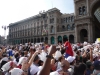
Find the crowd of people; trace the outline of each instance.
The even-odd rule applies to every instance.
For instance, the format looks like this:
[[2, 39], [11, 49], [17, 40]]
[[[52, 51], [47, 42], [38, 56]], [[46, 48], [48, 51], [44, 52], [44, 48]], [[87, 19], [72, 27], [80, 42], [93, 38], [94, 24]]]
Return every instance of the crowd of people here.
[[56, 45], [44, 44], [37, 44], [39, 45], [33, 44], [33, 45], [29, 42], [27, 46], [21, 44], [19, 45], [2, 46], [1, 44], [0, 49], [0, 75], [100, 75], [100, 43], [88, 43], [88, 42], [72, 44], [67, 40], [65, 40], [67, 41], [63, 44], [60, 43]]

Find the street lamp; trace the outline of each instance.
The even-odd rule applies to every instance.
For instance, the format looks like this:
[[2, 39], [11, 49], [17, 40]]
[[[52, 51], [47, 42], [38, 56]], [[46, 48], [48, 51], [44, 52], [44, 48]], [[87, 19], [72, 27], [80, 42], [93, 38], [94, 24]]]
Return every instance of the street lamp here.
[[9, 26], [2, 26], [2, 29], [4, 29], [4, 37], [6, 40], [6, 31], [8, 27]]

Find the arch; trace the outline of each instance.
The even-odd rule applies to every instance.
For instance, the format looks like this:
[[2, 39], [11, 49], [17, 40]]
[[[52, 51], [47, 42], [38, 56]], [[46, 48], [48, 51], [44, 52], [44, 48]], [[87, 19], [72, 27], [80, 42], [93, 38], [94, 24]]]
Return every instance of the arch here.
[[75, 24], [72, 24], [72, 27], [71, 27], [73, 31], [75, 28]]
[[59, 32], [59, 28], [60, 29], [58, 24], [57, 29], [58, 33]]
[[37, 43], [40, 43], [40, 38], [37, 38]]
[[44, 42], [44, 38], [42, 36], [41, 41], [42, 42]]
[[67, 28], [68, 32], [70, 29], [70, 25], [68, 23]]
[[51, 44], [55, 44], [55, 39], [52, 35], [51, 40]]
[[83, 8], [79, 7], [79, 15], [82, 15], [82, 9]]
[[21, 38], [20, 43], [22, 44], [23, 43]]
[[74, 20], [74, 16], [71, 16], [71, 22], [75, 21]]
[[54, 26], [51, 26], [51, 31], [49, 32], [54, 33]]
[[66, 29], [64, 25], [62, 27], [62, 31], [66, 31], [64, 30]]
[[74, 35], [69, 35], [69, 39], [70, 43], [74, 43]]
[[99, 27], [100, 23], [99, 20], [100, 20], [99, 16], [100, 16], [99, 10], [97, 13], [97, 11], [100, 7], [100, 0], [95, 0], [91, 3], [90, 10], [90, 14], [92, 19], [93, 29], [93, 41], [95, 41], [97, 37], [98, 39], [100, 36], [100, 32], [99, 34], [100, 29], [100, 25]]
[[67, 16], [66, 18], [66, 24], [68, 21]]
[[71, 18], [69, 16], [68, 19], [69, 23], [71, 20]]
[[88, 41], [88, 33], [86, 29], [81, 29], [80, 32], [80, 42]]
[[30, 42], [30, 39], [28, 39], [28, 42]]
[[23, 45], [25, 41], [23, 40], [25, 39], [22, 39], [22, 43]]
[[62, 43], [62, 37], [60, 36], [58, 36], [58, 43]]
[[82, 7], [83, 15], [87, 14], [86, 13], [86, 7], [84, 6]]
[[63, 42], [66, 42], [68, 39], [67, 35], [64, 35], [63, 38]]
[[91, 11], [90, 15], [92, 16], [92, 12], [94, 9], [92, 8], [96, 6], [94, 5], [99, 5], [100, 0], [95, 0], [91, 3], [90, 8], [90, 13]]
[[25, 43], [27, 43], [27, 39], [25, 39]]
[[48, 43], [48, 37], [45, 37], [45, 43]]
[[31, 43], [33, 43], [33, 39], [31, 37]]
[[36, 38], [34, 38], [34, 43], [36, 43]]

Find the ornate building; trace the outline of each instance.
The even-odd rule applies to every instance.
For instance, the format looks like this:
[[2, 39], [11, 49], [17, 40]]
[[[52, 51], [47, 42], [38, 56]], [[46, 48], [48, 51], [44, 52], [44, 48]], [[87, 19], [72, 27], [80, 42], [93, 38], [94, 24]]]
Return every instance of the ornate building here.
[[32, 42], [33, 43], [46, 42], [50, 44], [56, 44], [60, 42], [63, 43], [63, 40], [67, 38], [69, 38], [70, 42], [74, 43], [75, 36], [75, 32], [74, 28], [75, 28], [74, 20], [74, 16], [73, 12], [72, 14], [63, 14], [56, 8], [52, 8], [54, 9], [51, 9], [45, 12], [39, 13], [39, 14], [29, 18], [22, 20], [18, 22], [9, 24], [9, 43], [12, 44], [16, 44]]
[[31, 42], [35, 43], [38, 42], [42, 42], [44, 41], [49, 43], [50, 44], [56, 44], [60, 42], [64, 43], [63, 42], [64, 39], [68, 38], [71, 43], [82, 42], [86, 41], [91, 42], [95, 42], [96, 38], [100, 38], [100, 20], [100, 0], [74, 0], [75, 9], [75, 13], [73, 14], [63, 14], [56, 8], [51, 9], [45, 12], [40, 13], [37, 15], [27, 19], [14, 23], [10, 24], [9, 27], [9, 42], [11, 42], [11, 44], [24, 43]]
[[100, 30], [100, 25], [99, 27], [100, 23], [100, 0], [74, 0], [75, 8], [75, 27], [76, 25], [75, 30], [75, 42], [82, 42], [86, 41], [91, 42], [95, 42], [96, 38], [100, 38], [100, 32], [99, 34]]

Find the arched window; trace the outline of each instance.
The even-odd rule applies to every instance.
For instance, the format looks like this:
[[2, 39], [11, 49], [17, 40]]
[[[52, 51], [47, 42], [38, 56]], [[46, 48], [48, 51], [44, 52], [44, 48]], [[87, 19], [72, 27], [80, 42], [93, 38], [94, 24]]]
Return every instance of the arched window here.
[[71, 20], [69, 16], [68, 20], [70, 23]]
[[68, 32], [70, 29], [70, 25], [68, 23], [67, 28]]
[[54, 26], [51, 26], [51, 33], [54, 33]]
[[75, 24], [72, 24], [72, 30], [74, 30], [75, 26]]
[[87, 14], [86, 13], [86, 7], [84, 6], [82, 7], [83, 15]]
[[62, 29], [65, 29], [65, 26], [63, 24]]
[[66, 18], [66, 24], [68, 21], [67, 16]]
[[74, 21], [74, 17], [72, 15], [71, 20], [72, 23]]
[[82, 9], [83, 8], [79, 7], [79, 15], [82, 15]]
[[57, 27], [57, 31], [59, 32], [59, 24]]
[[62, 28], [62, 31], [65, 31], [65, 26], [63, 24]]

